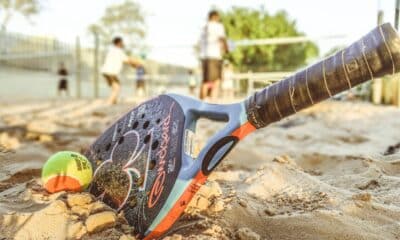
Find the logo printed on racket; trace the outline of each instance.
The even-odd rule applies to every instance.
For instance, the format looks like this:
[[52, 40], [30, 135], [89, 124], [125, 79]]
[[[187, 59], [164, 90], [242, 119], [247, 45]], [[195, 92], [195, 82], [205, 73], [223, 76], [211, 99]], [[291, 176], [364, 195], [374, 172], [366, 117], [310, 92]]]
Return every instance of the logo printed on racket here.
[[170, 127], [171, 113], [174, 106], [174, 102], [171, 106], [170, 111], [167, 117], [162, 124], [162, 134], [161, 136], [162, 140], [161, 144], [160, 149], [155, 156], [158, 156], [159, 161], [157, 171], [157, 176], [155, 180], [149, 196], [148, 205], [149, 208], [153, 208], [158, 201], [164, 189], [165, 177], [166, 175], [165, 166], [168, 159], [166, 159], [167, 156], [170, 139], [169, 131]]
[[[149, 143], [153, 141], [153, 133], [155, 126], [147, 132], [148, 134], [141, 140], [141, 136], [137, 130], [131, 130], [123, 134], [121, 138], [129, 139], [131, 143], [135, 143], [131, 147], [132, 152], [128, 158], [128, 161], [124, 164], [120, 166], [119, 174], [114, 174], [120, 176], [122, 171], [125, 173], [130, 183], [126, 187], [121, 183], [119, 187], [124, 188], [123, 193], [114, 194], [112, 187], [104, 188], [102, 193], [97, 196], [103, 201], [105, 196], [111, 198], [113, 203], [117, 205], [117, 210], [119, 211], [125, 206], [130, 195], [136, 184], [138, 191], [144, 191], [147, 183], [148, 177], [147, 173], [150, 167], [150, 163], [152, 155], [151, 147]], [[158, 163], [157, 176], [152, 188], [149, 198], [149, 206], [154, 207], [163, 191], [166, 173], [165, 166], [167, 161], [166, 156], [168, 152], [169, 138], [170, 140], [169, 131], [171, 120], [171, 113], [175, 104], [172, 104], [169, 111], [169, 115], [159, 124], [162, 130], [162, 142], [159, 150], [156, 154], [159, 160]], [[100, 175], [107, 171], [111, 168], [110, 164], [115, 166], [115, 158], [114, 154], [121, 143], [120, 141], [116, 141], [112, 148], [109, 159], [101, 163], [96, 170], [94, 174], [94, 179], [103, 178], [105, 177]], [[137, 166], [137, 162], [140, 156], [146, 155], [146, 163], [144, 167]], [[140, 147], [140, 142], [147, 142]], [[110, 176], [111, 179], [116, 177], [114, 176]]]
[[[139, 142], [141, 141], [139, 133], [135, 130], [131, 130], [123, 135], [124, 138], [135, 139], [136, 145], [126, 164], [120, 167], [120, 171], [125, 173], [129, 181], [129, 186], [121, 186], [121, 188], [127, 188], [121, 194], [125, 195], [121, 200], [121, 196], [114, 196], [117, 195], [109, 190], [111, 189], [103, 189], [103, 193], [99, 195], [100, 200], [104, 200], [106, 193], [113, 201], [118, 207], [117, 211], [118, 210], [122, 209], [125, 205], [133, 187], [134, 179], [144, 179], [138, 188], [139, 191], [143, 191], [147, 180], [147, 171], [149, 166], [149, 162], [151, 151], [147, 149], [147, 161], [146, 166], [141, 172], [140, 168], [135, 167], [135, 162], [140, 155], [144, 153], [146, 146], [147, 145], [143, 145], [139, 150]], [[108, 165], [114, 165], [114, 153], [119, 144], [120, 143], [116, 142], [113, 147], [111, 151], [110, 158], [102, 163], [96, 170], [94, 174], [94, 179], [98, 179], [97, 178], [99, 174], [101, 179], [103, 173], [112, 167]], [[152, 130], [151, 128], [149, 131], [150, 136], [152, 136], [151, 132]], [[121, 173], [117, 174], [121, 176]], [[112, 178], [116, 176], [111, 176]]]

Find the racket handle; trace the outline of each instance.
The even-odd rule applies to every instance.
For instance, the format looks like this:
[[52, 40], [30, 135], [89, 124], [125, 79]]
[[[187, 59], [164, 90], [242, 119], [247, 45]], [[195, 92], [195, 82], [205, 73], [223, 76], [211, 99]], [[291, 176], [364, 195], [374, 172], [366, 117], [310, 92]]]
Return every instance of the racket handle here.
[[396, 32], [390, 24], [386, 23], [376, 28], [362, 38], [345, 49], [305, 69], [254, 94], [246, 100], [246, 108], [249, 122], [257, 128], [263, 127], [301, 110], [333, 96], [338, 93], [351, 88], [368, 80], [380, 77], [389, 74], [394, 74], [400, 70], [400, 39]]

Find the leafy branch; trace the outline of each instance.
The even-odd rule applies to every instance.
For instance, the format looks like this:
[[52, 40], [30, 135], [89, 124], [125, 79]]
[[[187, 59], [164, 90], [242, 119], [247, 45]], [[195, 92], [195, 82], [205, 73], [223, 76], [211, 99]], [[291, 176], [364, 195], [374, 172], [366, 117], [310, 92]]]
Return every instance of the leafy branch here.
[[38, 14], [41, 11], [42, 7], [39, 0], [0, 0], [0, 21], [1, 31], [6, 31], [7, 27], [12, 19], [16, 14], [19, 14], [23, 16], [27, 20], [31, 23], [31, 17]]
[[90, 33], [99, 35], [103, 45], [107, 45], [111, 42], [112, 38], [118, 35], [124, 37], [126, 46], [129, 50], [136, 49], [141, 47], [141, 43], [144, 38], [146, 34], [145, 15], [140, 5], [132, 0], [125, 0], [123, 3], [119, 4], [112, 5], [106, 8], [105, 12], [102, 18], [96, 23], [89, 26], [88, 29]]

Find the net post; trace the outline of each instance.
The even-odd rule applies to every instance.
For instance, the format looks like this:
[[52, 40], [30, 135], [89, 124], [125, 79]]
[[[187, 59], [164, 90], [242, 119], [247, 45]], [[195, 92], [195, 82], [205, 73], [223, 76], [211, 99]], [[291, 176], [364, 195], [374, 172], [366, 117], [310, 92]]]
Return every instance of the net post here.
[[76, 67], [75, 71], [76, 73], [76, 96], [77, 98], [81, 98], [81, 60], [81, 54], [80, 39], [78, 35], [76, 38], [76, 45], [75, 47], [76, 51], [75, 55]]
[[99, 36], [97, 32], [94, 32], [94, 39], [95, 43], [94, 54], [94, 65], [93, 69], [94, 85], [94, 97], [97, 98], [99, 97]]

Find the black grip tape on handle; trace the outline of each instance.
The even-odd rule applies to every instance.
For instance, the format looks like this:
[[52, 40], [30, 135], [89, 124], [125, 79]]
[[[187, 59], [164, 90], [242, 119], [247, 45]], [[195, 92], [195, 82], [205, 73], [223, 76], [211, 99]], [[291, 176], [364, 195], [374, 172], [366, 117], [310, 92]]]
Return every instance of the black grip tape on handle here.
[[400, 39], [396, 32], [390, 24], [386, 23], [376, 28], [362, 38], [345, 49], [309, 67], [298, 72], [293, 75], [254, 94], [246, 100], [246, 107], [249, 122], [257, 128], [263, 127], [310, 106], [371, 79], [398, 72], [400, 69]]

